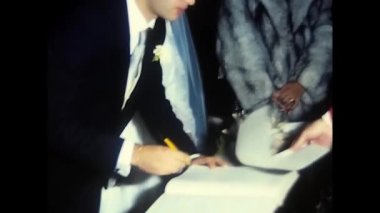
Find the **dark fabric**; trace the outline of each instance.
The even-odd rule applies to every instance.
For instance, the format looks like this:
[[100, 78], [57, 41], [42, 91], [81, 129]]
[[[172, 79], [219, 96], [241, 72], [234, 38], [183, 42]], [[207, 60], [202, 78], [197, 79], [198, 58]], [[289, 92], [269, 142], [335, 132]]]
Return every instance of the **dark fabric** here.
[[[160, 86], [161, 76], [160, 70], [157, 72], [149, 67], [143, 68], [141, 78], [136, 87], [140, 89], [127, 103], [125, 110], [121, 110], [125, 90], [129, 64], [129, 28], [126, 1], [122, 0], [79, 0], [63, 3], [58, 12], [49, 23], [47, 44], [48, 108], [48, 212], [66, 212], [75, 213], [98, 212], [100, 201], [101, 187], [106, 184], [109, 177], [113, 175], [117, 160], [123, 141], [119, 136], [122, 130], [137, 110], [141, 110], [144, 119], [152, 130], [157, 128], [156, 132], [173, 138], [178, 146], [188, 152], [194, 152], [195, 148], [185, 133], [180, 130], [181, 125], [178, 120], [162, 119], [174, 117], [169, 104], [164, 98], [163, 88]], [[150, 54], [155, 44], [151, 43], [146, 52]], [[165, 129], [177, 132], [171, 136]], [[164, 23], [162, 19], [156, 23]], [[161, 34], [159, 29], [156, 34]]]
[[120, 110], [125, 84], [126, 71], [129, 64], [129, 43], [128, 22], [125, 1], [120, 0], [106, 1], [96, 0], [90, 3], [84, 0], [73, 2], [56, 16], [48, 31], [47, 51], [48, 107], [48, 212], [98, 212], [101, 186], [113, 172], [122, 143], [122, 140], [118, 137], [120, 133], [116, 127], [119, 125]]
[[227, 118], [231, 117], [231, 114], [235, 107], [236, 97], [231, 87], [226, 79], [220, 76], [219, 62], [216, 53], [216, 45], [218, 17], [218, 12], [221, 4], [221, 0], [215, 0], [211, 1], [197, 1], [195, 5], [187, 9], [187, 14], [192, 35], [197, 52], [199, 63], [201, 70], [202, 78], [204, 82], [204, 91], [206, 103], [206, 107], [208, 115], [221, 117], [223, 118]]
[[332, 154], [331, 152], [308, 167], [300, 171], [300, 177], [292, 188], [289, 192], [284, 202], [283, 206], [276, 210], [276, 213], [322, 213], [328, 213], [332, 212], [333, 194], [332, 188], [333, 184], [332, 179]]

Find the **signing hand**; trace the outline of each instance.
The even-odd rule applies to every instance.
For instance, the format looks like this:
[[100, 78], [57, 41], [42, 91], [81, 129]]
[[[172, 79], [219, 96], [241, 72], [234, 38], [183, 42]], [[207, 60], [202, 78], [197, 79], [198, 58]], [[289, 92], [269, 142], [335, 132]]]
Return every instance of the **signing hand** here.
[[307, 145], [311, 143], [318, 144], [322, 146], [329, 147], [332, 145], [332, 128], [327, 122], [322, 119], [318, 119], [312, 123], [304, 129], [299, 137], [294, 141], [292, 147], [291, 145], [291, 149], [296, 150], [298, 150]]
[[177, 173], [182, 171], [186, 166], [190, 165], [191, 161], [190, 156], [184, 152], [172, 150], [165, 146], [155, 145], [135, 145], [132, 156], [132, 165], [136, 166], [142, 170], [148, 173], [158, 175], [167, 175]]
[[205, 165], [209, 167], [209, 168], [213, 168], [222, 166], [229, 165], [229, 163], [223, 159], [217, 156], [201, 156], [193, 160], [191, 164], [200, 165]]
[[282, 88], [276, 91], [272, 94], [272, 98], [273, 102], [277, 104], [279, 107], [281, 111], [285, 111], [288, 112], [293, 110], [298, 104], [304, 92], [304, 87], [303, 89], [302, 85], [297, 82], [291, 82], [286, 84], [285, 84]]

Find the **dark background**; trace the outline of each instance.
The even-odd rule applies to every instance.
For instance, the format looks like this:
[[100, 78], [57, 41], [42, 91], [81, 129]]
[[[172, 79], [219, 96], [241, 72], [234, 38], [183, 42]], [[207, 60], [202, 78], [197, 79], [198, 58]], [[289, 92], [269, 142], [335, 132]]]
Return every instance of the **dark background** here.
[[201, 70], [205, 95], [206, 109], [209, 115], [223, 117], [229, 117], [235, 105], [235, 96], [228, 82], [224, 79], [218, 79], [219, 62], [216, 56], [216, 39], [218, 16], [221, 0], [198, 0], [196, 4], [188, 8], [187, 13], [190, 27], [192, 34], [195, 47], [197, 52]]

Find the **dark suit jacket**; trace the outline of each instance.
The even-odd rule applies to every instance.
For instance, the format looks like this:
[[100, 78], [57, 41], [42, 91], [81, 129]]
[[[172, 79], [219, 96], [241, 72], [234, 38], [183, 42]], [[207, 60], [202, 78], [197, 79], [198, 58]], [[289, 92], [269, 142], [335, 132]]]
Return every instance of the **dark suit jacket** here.
[[173, 139], [180, 149], [191, 154], [197, 152], [195, 147], [188, 136], [183, 132], [181, 123], [175, 116], [171, 109], [170, 103], [165, 99], [164, 89], [161, 83], [162, 79], [162, 73], [159, 62], [152, 62], [154, 46], [163, 42], [165, 35], [165, 22], [161, 19], [157, 19], [155, 28], [148, 35], [141, 76], [138, 83], [124, 109], [121, 110], [128, 74], [129, 60], [129, 29], [128, 18], [125, 0], [79, 0], [65, 3], [51, 21], [48, 33], [48, 52], [47, 56], [48, 80], [48, 202], [49, 212], [97, 212], [99, 207], [101, 187], [107, 183], [107, 179], [113, 174], [123, 140], [119, 138], [120, 133], [136, 111], [139, 111], [143, 119], [158, 141], [167, 136]]

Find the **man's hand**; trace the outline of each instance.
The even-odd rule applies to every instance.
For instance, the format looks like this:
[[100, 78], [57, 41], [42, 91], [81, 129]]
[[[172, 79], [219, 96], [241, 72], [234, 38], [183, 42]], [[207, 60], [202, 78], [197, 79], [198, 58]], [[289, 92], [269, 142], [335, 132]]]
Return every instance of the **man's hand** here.
[[288, 112], [293, 110], [298, 104], [304, 92], [304, 87], [303, 89], [302, 85], [297, 82], [292, 82], [285, 84], [282, 88], [272, 94], [272, 98], [273, 102], [277, 104], [279, 107], [281, 111], [285, 111]]
[[191, 161], [190, 156], [184, 152], [178, 151], [174, 151], [165, 146], [155, 145], [135, 145], [132, 156], [132, 165], [136, 166], [142, 170], [148, 173], [158, 175], [167, 175], [177, 173], [183, 170], [186, 166], [190, 165]]
[[296, 150], [298, 150], [307, 145], [311, 143], [318, 144], [322, 146], [329, 147], [331, 147], [332, 143], [332, 128], [327, 122], [322, 119], [318, 119], [312, 123], [304, 129], [299, 137], [294, 141], [292, 147], [291, 145], [291, 149]]
[[200, 165], [205, 165], [209, 167], [209, 168], [213, 168], [222, 166], [229, 165], [229, 163], [223, 159], [217, 156], [201, 156], [193, 160], [191, 164]]

